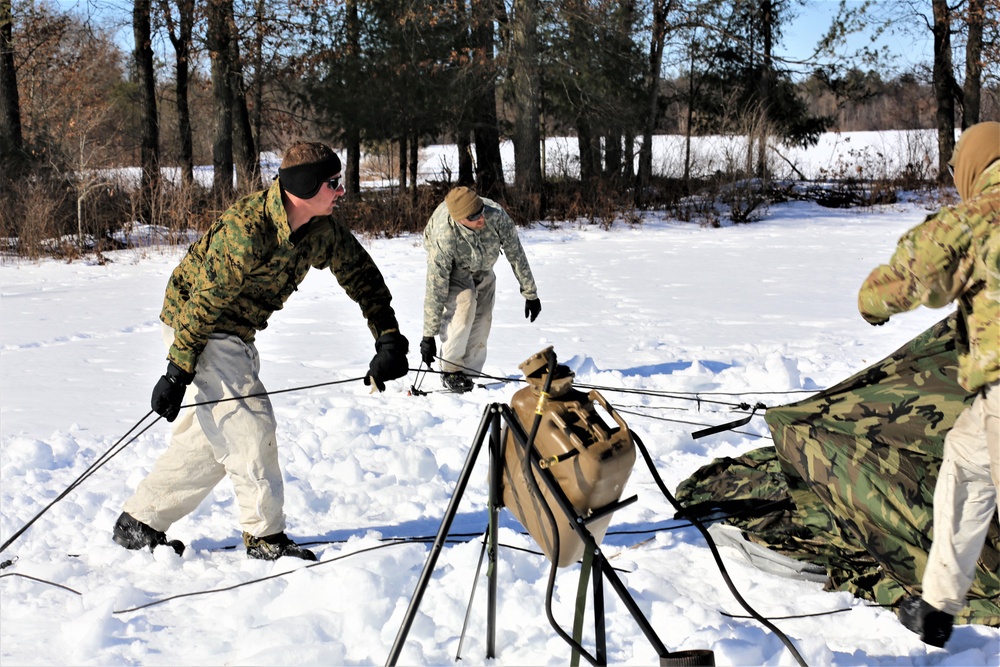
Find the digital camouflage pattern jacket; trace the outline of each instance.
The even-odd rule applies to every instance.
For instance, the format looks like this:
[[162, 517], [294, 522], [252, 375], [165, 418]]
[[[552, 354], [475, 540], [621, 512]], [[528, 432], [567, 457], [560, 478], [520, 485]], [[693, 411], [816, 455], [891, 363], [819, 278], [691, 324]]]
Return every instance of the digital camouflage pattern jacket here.
[[330, 270], [351, 299], [358, 303], [371, 331], [376, 338], [387, 330], [398, 328], [390, 293], [379, 270], [365, 249], [345, 226], [331, 217], [315, 218], [293, 235], [282, 202], [280, 185], [277, 179], [270, 188], [247, 196], [230, 207], [199, 240], [195, 241], [172, 274], [167, 287], [160, 319], [175, 330], [175, 338], [167, 359], [186, 371], [194, 372], [198, 357], [212, 333], [234, 334], [247, 342], [253, 342], [256, 332], [266, 328], [270, 314], [280, 309], [304, 278], [311, 267]]
[[924, 305], [940, 309], [957, 299], [959, 316], [959, 382], [971, 392], [1000, 379], [1000, 230], [1000, 162], [996, 162], [977, 180], [974, 196], [956, 206], [946, 207], [903, 235], [890, 262], [875, 269], [863, 284], [858, 297], [859, 310], [866, 320], [875, 321]]
[[425, 248], [428, 254], [424, 312], [423, 336], [435, 336], [439, 331], [445, 303], [448, 295], [450, 278], [453, 272], [464, 272], [474, 276], [492, 271], [501, 251], [505, 253], [519, 284], [521, 295], [526, 299], [538, 299], [536, 285], [514, 223], [506, 212], [494, 201], [483, 197], [486, 226], [479, 230], [472, 230], [451, 219], [445, 203], [440, 204], [430, 217], [423, 234]]

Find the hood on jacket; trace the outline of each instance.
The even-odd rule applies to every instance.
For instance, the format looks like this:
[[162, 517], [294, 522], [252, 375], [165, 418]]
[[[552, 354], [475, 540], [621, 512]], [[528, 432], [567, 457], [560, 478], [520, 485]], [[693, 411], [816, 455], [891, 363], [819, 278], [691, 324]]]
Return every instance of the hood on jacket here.
[[970, 127], [961, 135], [949, 164], [953, 167], [955, 187], [964, 203], [978, 194], [975, 187], [980, 177], [995, 161], [1000, 160], [1000, 122], [983, 122]]

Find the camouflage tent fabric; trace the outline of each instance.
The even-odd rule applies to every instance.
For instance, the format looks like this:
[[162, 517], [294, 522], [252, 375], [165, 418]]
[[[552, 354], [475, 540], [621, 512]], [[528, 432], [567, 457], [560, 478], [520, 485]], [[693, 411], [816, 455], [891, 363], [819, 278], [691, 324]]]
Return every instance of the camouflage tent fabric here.
[[[727, 522], [742, 528], [747, 539], [787, 555], [826, 567], [829, 590], [847, 590], [883, 605], [895, 605], [905, 594], [918, 592], [932, 536], [933, 493], [943, 451], [944, 436], [973, 397], [957, 383], [957, 355], [954, 339], [956, 318], [951, 315], [886, 358], [833, 387], [800, 402], [768, 409], [765, 416], [776, 446], [757, 450], [739, 458], [716, 460], [680, 484], [676, 494], [689, 516], [708, 518], [727, 516]], [[968, 604], [956, 621], [1000, 626], [1000, 533], [994, 520], [979, 562]]]

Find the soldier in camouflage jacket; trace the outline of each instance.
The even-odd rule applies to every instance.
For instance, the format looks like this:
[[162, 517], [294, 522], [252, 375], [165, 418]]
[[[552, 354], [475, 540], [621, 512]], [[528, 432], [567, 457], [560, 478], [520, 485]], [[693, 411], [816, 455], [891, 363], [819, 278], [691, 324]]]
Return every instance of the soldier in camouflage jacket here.
[[423, 361], [431, 366], [437, 354], [435, 336], [439, 334], [442, 342], [441, 360], [442, 380], [447, 388], [465, 392], [473, 386], [468, 374], [479, 374], [485, 363], [495, 297], [495, 276], [493, 268], [501, 252], [505, 253], [520, 286], [520, 291], [525, 300], [525, 316], [533, 322], [542, 309], [532, 273], [512, 219], [496, 202], [479, 196], [468, 187], [460, 186], [451, 190], [429, 219], [423, 235], [427, 258], [427, 267], [421, 352]]
[[[286, 555], [315, 560], [315, 554], [294, 544], [284, 533], [283, 485], [275, 443], [276, 424], [271, 404], [260, 381], [255, 336], [295, 290], [310, 268], [330, 269], [343, 289], [359, 306], [376, 341], [376, 352], [364, 381], [384, 391], [386, 381], [406, 375], [408, 343], [399, 331], [390, 293], [377, 266], [355, 237], [330, 214], [344, 191], [340, 183], [341, 165], [337, 155], [323, 144], [295, 144], [287, 153], [272, 187], [239, 200], [190, 248], [169, 279], [161, 315], [169, 369], [153, 389], [151, 408], [171, 422], [182, 414], [173, 431], [170, 445], [127, 503], [114, 528], [114, 540], [130, 550], [166, 544], [165, 532], [170, 525], [195, 509], [225, 475], [233, 482], [248, 556], [270, 560]], [[185, 398], [196, 404], [181, 414], [181, 404]], [[168, 543], [181, 553], [184, 546], [176, 540]]]
[[883, 324], [893, 315], [924, 305], [937, 308], [958, 301], [959, 381], [966, 390], [978, 393], [972, 405], [963, 412], [945, 438], [943, 459], [934, 494], [933, 541], [922, 579], [922, 595], [905, 598], [898, 609], [901, 622], [929, 644], [942, 647], [950, 635], [954, 616], [964, 607], [980, 553], [1000, 501], [1000, 123], [990, 122], [972, 126], [961, 135], [950, 164], [962, 203], [943, 209], [903, 235], [890, 262], [875, 269], [862, 286], [858, 300], [861, 315], [873, 325]]

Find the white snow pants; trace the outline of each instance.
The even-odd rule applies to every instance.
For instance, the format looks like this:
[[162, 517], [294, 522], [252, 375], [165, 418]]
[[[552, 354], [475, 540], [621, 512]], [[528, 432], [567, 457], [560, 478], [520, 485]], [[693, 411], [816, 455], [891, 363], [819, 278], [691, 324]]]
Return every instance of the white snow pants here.
[[441, 371], [446, 372], [468, 371], [474, 374], [482, 371], [487, 355], [487, 341], [490, 333], [495, 299], [495, 273], [491, 271], [474, 274], [464, 272], [453, 272], [450, 277], [448, 298], [445, 304], [440, 334], [442, 344], [441, 355]]
[[[165, 531], [176, 521], [192, 512], [227, 474], [232, 483], [239, 508], [241, 529], [257, 537], [284, 532], [283, 485], [275, 438], [276, 424], [270, 400], [266, 395], [236, 400], [222, 400], [266, 391], [259, 379], [259, 359], [256, 347], [233, 335], [212, 334], [197, 362], [195, 377], [184, 398], [184, 404], [210, 402], [183, 410], [175, 423], [169, 447], [158, 459], [149, 475], [139, 483], [135, 493], [124, 505], [124, 511], [156, 530]], [[168, 348], [174, 340], [174, 330], [163, 324], [162, 333]]]
[[994, 512], [1000, 505], [1000, 382], [994, 382], [978, 395], [972, 405], [961, 413], [945, 440], [942, 464], [934, 495], [933, 540], [922, 582], [922, 597], [930, 605], [949, 614], [958, 614], [966, 604], [966, 597], [974, 578], [976, 563], [981, 553]]

